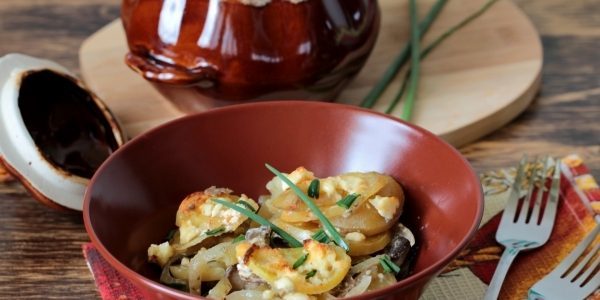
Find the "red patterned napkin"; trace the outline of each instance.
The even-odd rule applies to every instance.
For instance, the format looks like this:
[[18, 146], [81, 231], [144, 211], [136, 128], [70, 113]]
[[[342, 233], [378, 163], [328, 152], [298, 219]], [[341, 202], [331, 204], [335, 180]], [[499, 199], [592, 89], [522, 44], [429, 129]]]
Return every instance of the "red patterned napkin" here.
[[83, 253], [85, 258], [94, 278], [102, 299], [107, 300], [111, 300], [116, 299], [120, 300], [131, 299], [143, 299], [143, 297], [137, 288], [129, 280], [124, 277], [106, 262], [95, 247], [91, 243], [83, 244]]
[[[579, 156], [572, 155], [562, 159], [565, 166], [561, 186], [561, 203], [558, 210], [557, 219], [552, 235], [548, 243], [538, 250], [523, 253], [516, 260], [504, 284], [500, 299], [525, 299], [529, 288], [557, 265], [595, 225], [594, 214], [600, 214], [600, 188]], [[481, 299], [490, 281], [503, 248], [494, 239], [515, 169], [507, 169], [480, 175], [484, 189], [486, 202], [484, 216], [481, 226], [473, 241], [445, 271], [429, 285], [421, 299]], [[105, 261], [91, 243], [83, 245], [84, 255], [98, 287], [101, 297], [106, 300], [119, 299], [144, 299], [137, 288], [128, 280], [122, 276]], [[597, 292], [588, 299], [600, 300], [600, 292]]]

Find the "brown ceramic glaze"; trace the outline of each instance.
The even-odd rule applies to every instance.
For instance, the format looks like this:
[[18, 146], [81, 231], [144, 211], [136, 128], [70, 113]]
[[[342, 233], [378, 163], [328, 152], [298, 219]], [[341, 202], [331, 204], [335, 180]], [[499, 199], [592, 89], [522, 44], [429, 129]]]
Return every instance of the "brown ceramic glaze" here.
[[24, 123], [34, 142], [45, 159], [57, 168], [74, 175], [89, 179], [104, 160], [122, 144], [118, 142], [119, 138], [114, 136], [113, 127], [89, 92], [79, 85], [76, 79], [47, 69], [26, 71], [21, 80], [18, 99], [19, 109]]
[[227, 187], [253, 197], [266, 193], [265, 184], [273, 176], [263, 165], [269, 163], [283, 171], [290, 171], [299, 166], [313, 170], [317, 176], [328, 176], [350, 171], [377, 171], [390, 174], [404, 186], [407, 196], [402, 222], [415, 232], [420, 249], [413, 274], [395, 285], [360, 296], [354, 299], [417, 299], [427, 282], [442, 271], [467, 243], [475, 232], [482, 216], [483, 202], [479, 181], [466, 160], [453, 148], [429, 132], [385, 115], [353, 107], [327, 103], [286, 101], [282, 102], [266, 102], [232, 106], [182, 118], [155, 129], [131, 141], [109, 158], [96, 173], [85, 196], [84, 217], [86, 227], [91, 239], [108, 262], [143, 290], [150, 298], [195, 299], [189, 295], [157, 283], [160, 271], [146, 261], [148, 244], [161, 242], [174, 226], [176, 208], [185, 195], [212, 185]]
[[[278, 99], [282, 96], [293, 99], [331, 99], [352, 76], [357, 73], [364, 64], [374, 45], [379, 27], [380, 13], [376, 0], [308, 0], [295, 4], [285, 0], [275, 0], [262, 7], [245, 5], [236, 0], [143, 0], [123, 0], [122, 5], [122, 18], [130, 51], [126, 58], [127, 64], [147, 79], [165, 84], [193, 86], [194, 92], [204, 98], [234, 101], [253, 99]], [[161, 89], [170, 89], [162, 84]]]

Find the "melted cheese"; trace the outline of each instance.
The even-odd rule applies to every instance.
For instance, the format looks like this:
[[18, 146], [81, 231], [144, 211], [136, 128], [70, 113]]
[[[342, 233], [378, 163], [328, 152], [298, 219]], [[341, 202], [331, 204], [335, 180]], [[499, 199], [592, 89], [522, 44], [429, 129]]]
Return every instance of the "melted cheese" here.
[[[194, 240], [202, 241], [202, 235], [208, 231], [216, 229], [220, 227], [224, 227], [224, 232], [232, 232], [248, 218], [236, 211], [210, 200], [216, 198], [235, 203], [242, 200], [252, 206], [255, 210], [258, 209], [258, 204], [254, 201], [245, 195], [238, 196], [232, 195], [230, 190], [211, 187], [203, 192], [194, 193], [186, 197], [181, 204], [178, 210], [176, 218], [176, 225], [179, 226], [180, 238], [180, 243], [184, 244]], [[242, 204], [238, 203], [237, 205], [245, 208]]]

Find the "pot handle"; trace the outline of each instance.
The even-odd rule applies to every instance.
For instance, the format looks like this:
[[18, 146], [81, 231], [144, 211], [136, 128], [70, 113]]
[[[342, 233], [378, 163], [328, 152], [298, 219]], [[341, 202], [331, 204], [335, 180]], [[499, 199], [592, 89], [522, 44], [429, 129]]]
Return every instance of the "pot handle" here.
[[218, 72], [216, 69], [209, 67], [200, 67], [193, 69], [184, 68], [174, 65], [167, 64], [147, 56], [142, 56], [129, 52], [126, 56], [125, 61], [127, 65], [146, 79], [150, 81], [176, 85], [199, 85], [203, 87], [208, 88], [216, 85]]

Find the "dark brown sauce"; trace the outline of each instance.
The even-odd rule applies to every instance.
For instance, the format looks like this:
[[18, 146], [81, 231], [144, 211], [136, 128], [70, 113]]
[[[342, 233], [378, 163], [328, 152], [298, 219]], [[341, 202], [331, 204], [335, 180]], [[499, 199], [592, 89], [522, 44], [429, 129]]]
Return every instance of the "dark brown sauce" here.
[[57, 167], [75, 175], [90, 179], [100, 165], [118, 146], [110, 125], [106, 118], [89, 93], [76, 84], [74, 79], [49, 70], [29, 71], [23, 75], [19, 92], [18, 103], [21, 114], [26, 127], [43, 156]]

